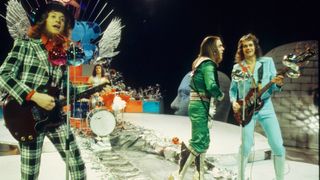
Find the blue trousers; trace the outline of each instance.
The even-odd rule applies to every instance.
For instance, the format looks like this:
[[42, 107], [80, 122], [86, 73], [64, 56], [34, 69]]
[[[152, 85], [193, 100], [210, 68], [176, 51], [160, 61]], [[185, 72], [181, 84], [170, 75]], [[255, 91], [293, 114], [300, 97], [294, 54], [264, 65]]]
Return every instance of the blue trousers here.
[[266, 112], [262, 110], [253, 115], [251, 122], [244, 127], [242, 137], [242, 144], [240, 148], [242, 148], [242, 155], [247, 157], [249, 156], [254, 139], [253, 134], [254, 136], [254, 128], [257, 121], [260, 123], [268, 139], [268, 142], [272, 150], [273, 155], [280, 156], [284, 156], [285, 154], [285, 149], [283, 145], [283, 141], [280, 128], [279, 125], [275, 112], [269, 110]]

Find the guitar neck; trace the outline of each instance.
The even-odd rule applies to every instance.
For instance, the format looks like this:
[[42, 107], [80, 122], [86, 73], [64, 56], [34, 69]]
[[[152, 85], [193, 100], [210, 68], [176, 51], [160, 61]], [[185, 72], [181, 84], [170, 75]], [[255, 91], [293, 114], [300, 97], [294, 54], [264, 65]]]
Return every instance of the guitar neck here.
[[[301, 53], [295, 57], [295, 63], [298, 67], [302, 66], [306, 63], [309, 58], [315, 55], [315, 51], [309, 48], [307, 50]], [[270, 88], [270, 86], [274, 83], [270, 81], [269, 83], [262, 88], [260, 92], [259, 92], [257, 97], [260, 98], [263, 93]], [[276, 75], [285, 75], [286, 72], [290, 70], [290, 68], [289, 67], [285, 67]]]
[[[274, 82], [271, 81], [263, 87], [259, 92], [257, 96], [257, 98], [260, 98], [264, 92], [268, 90], [271, 86], [271, 84], [272, 86]], [[282, 69], [277, 75], [283, 75], [291, 68], [286, 67]]]
[[[102, 90], [106, 85], [110, 85], [109, 81], [104, 83], [100, 84], [97, 86], [91, 88], [80, 93], [76, 95], [71, 96], [70, 98], [70, 102], [76, 101], [81, 99], [84, 98], [88, 98], [93, 94]], [[60, 101], [61, 106], [63, 106], [67, 105], [67, 100], [66, 98], [61, 100]]]

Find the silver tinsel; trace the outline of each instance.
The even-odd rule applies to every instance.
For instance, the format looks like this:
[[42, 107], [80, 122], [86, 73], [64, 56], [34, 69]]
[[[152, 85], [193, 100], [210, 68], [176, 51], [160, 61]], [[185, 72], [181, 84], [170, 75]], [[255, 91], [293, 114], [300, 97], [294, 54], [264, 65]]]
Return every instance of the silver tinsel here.
[[18, 38], [27, 38], [27, 32], [30, 26], [31, 26], [29, 21], [28, 18], [27, 14], [21, 4], [21, 3], [16, 0], [9, 0], [7, 6], [7, 8], [6, 17], [5, 17], [1, 15], [1, 17], [5, 18], [9, 33], [10, 33], [11, 37], [15, 39]]
[[115, 50], [120, 42], [121, 36], [121, 30], [124, 26], [121, 25], [121, 19], [119, 18], [113, 18], [112, 20], [106, 29], [103, 33], [103, 35], [99, 42], [99, 57], [110, 58], [115, 56], [120, 52]]

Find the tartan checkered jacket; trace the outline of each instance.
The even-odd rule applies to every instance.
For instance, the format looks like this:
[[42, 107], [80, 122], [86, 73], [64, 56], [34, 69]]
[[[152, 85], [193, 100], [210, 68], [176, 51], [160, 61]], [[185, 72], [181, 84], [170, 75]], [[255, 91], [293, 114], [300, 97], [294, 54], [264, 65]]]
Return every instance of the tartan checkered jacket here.
[[63, 76], [63, 72], [61, 66], [52, 66], [48, 59], [48, 53], [41, 41], [41, 39], [16, 39], [13, 47], [11, 51], [0, 68], [0, 88], [5, 90], [7, 92], [21, 104], [25, 101], [27, 95], [33, 90], [41, 92], [48, 81], [50, 76], [54, 77], [53, 78], [53, 83], [58, 84]]

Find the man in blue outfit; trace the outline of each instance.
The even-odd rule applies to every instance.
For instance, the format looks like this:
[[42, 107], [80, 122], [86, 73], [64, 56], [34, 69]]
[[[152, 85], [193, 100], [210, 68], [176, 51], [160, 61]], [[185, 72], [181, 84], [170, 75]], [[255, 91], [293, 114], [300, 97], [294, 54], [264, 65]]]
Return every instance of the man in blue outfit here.
[[261, 50], [256, 37], [252, 33], [244, 36], [239, 40], [236, 56], [236, 63], [233, 68], [233, 72], [236, 70], [243, 71], [249, 74], [249, 78], [242, 81], [236, 82], [233, 78], [230, 87], [230, 100], [232, 104], [233, 111], [236, 113], [240, 111], [241, 107], [237, 101], [243, 99], [248, 93], [251, 88], [258, 88], [258, 91], [271, 81], [273, 84], [262, 94], [261, 99], [264, 103], [263, 107], [258, 111], [254, 113], [249, 123], [243, 127], [242, 136], [242, 142], [239, 153], [238, 175], [238, 179], [243, 180], [245, 179], [245, 169], [254, 139], [254, 128], [257, 121], [261, 124], [267, 136], [269, 144], [271, 147], [273, 155], [274, 167], [277, 180], [283, 180], [284, 178], [285, 150], [278, 121], [274, 109], [271, 99], [272, 92], [281, 90], [281, 86], [283, 85], [283, 75], [277, 75], [276, 69], [272, 58], [268, 57], [261, 57]]

